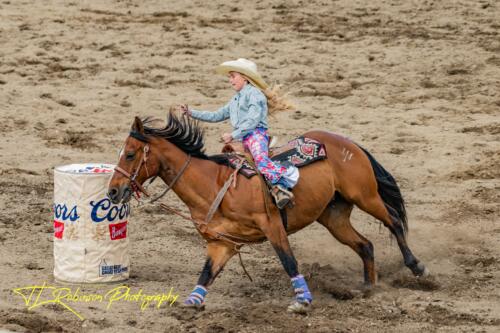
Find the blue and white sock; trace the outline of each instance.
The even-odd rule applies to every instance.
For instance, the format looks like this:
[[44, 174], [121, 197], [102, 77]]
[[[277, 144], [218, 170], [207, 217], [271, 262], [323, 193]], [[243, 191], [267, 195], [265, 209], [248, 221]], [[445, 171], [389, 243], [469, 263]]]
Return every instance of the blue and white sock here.
[[303, 275], [298, 275], [291, 279], [292, 285], [294, 289], [295, 295], [296, 300], [300, 303], [306, 303], [311, 304], [312, 302], [312, 295], [304, 278]]
[[196, 285], [195, 289], [193, 290], [189, 296], [184, 302], [185, 305], [202, 305], [204, 304], [204, 300], [207, 293], [208, 292], [206, 288], [200, 285]]

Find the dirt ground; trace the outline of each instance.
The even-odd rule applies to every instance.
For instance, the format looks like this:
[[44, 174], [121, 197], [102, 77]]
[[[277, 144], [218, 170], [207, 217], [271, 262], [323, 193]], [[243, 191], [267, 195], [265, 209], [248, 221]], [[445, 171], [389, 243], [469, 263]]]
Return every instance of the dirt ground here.
[[[340, 0], [230, 2], [221, 0], [123, 1], [68, 1], [0, 0], [0, 284], [0, 328], [13, 331], [124, 332], [500, 332], [500, 4], [495, 1], [420, 1], [400, 0], [362, 1]], [[243, 256], [254, 283], [247, 281], [235, 257], [210, 289], [205, 312], [190, 312], [175, 306], [140, 310], [137, 304], [119, 303], [107, 310], [104, 304], [75, 304], [75, 308], [86, 318], [82, 321], [59, 305], [46, 305], [27, 311], [21, 298], [11, 291], [15, 288], [53, 281], [52, 227], [53, 169], [56, 165], [94, 161], [114, 163], [135, 115], [164, 118], [170, 105], [182, 103], [213, 111], [233, 95], [226, 78], [212, 74], [218, 63], [244, 56], [257, 62], [266, 80], [283, 84], [299, 107], [297, 112], [281, 114], [270, 124], [282, 143], [314, 127], [341, 133], [367, 148], [397, 178], [406, 200], [410, 226], [409, 243], [416, 255], [429, 267], [432, 277], [418, 280], [404, 267], [399, 249], [383, 226], [357, 209], [353, 218], [356, 228], [374, 243], [380, 283], [371, 293], [360, 292], [363, 265], [355, 253], [332, 238], [318, 223], [290, 237], [302, 273], [307, 277], [315, 299], [313, 312], [306, 316], [288, 314], [284, 311], [293, 297], [289, 280], [268, 243], [260, 244]], [[131, 288], [153, 294], [173, 289], [183, 300], [195, 284], [205, 258], [205, 246], [189, 222], [150, 207], [133, 208], [130, 226]], [[205, 124], [207, 153], [219, 151], [218, 135], [229, 128], [229, 124]], [[84, 293], [106, 292], [110, 285], [82, 286]], [[171, 193], [165, 200], [186, 211], [181, 202]]]

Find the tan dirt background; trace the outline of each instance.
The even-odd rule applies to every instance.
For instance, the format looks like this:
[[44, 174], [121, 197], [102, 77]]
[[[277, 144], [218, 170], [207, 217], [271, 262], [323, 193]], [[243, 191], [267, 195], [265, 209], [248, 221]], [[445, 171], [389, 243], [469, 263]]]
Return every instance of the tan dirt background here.
[[[1, 0], [0, 5], [0, 327], [14, 331], [127, 332], [494, 332], [500, 331], [500, 142], [500, 4], [495, 1], [388, 1], [222, 1], [33, 1]], [[95, 161], [113, 163], [135, 115], [164, 117], [170, 105], [184, 102], [202, 109], [215, 110], [233, 95], [226, 78], [212, 74], [219, 62], [245, 56], [257, 62], [266, 80], [286, 85], [300, 111], [280, 115], [271, 123], [272, 131], [285, 141], [312, 128], [321, 128], [345, 135], [367, 148], [397, 178], [407, 202], [410, 227], [409, 244], [434, 275], [429, 279], [415, 279], [403, 265], [401, 255], [389, 232], [372, 218], [355, 210], [354, 219], [357, 229], [374, 243], [380, 283], [372, 293], [358, 293], [362, 279], [362, 264], [354, 252], [335, 241], [318, 223], [290, 237], [295, 254], [315, 296], [315, 310], [308, 316], [290, 315], [284, 311], [292, 296], [289, 280], [267, 242], [243, 256], [255, 283], [247, 281], [235, 257], [209, 291], [206, 311], [197, 313], [174, 307], [150, 308], [141, 313], [136, 304], [119, 303], [106, 312], [104, 304], [78, 304], [74, 307], [87, 318], [82, 322], [59, 306], [44, 306], [28, 312], [11, 289], [52, 280], [52, 223], [53, 169], [56, 165]], [[127, 282], [134, 292], [141, 288], [148, 293], [167, 291], [171, 287], [184, 298], [194, 286], [205, 259], [204, 244], [189, 223], [152, 208], [134, 208], [130, 228], [131, 279]], [[207, 152], [216, 153], [218, 135], [229, 128], [228, 124], [205, 124]], [[109, 291], [110, 286], [83, 286], [84, 293]], [[182, 209], [183, 205], [171, 193], [165, 200]]]

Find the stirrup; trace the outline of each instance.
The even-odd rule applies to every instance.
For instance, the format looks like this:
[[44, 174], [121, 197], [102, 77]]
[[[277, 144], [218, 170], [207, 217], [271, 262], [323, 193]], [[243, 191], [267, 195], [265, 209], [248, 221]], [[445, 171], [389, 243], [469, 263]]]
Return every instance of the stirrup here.
[[280, 209], [282, 209], [286, 207], [286, 206], [293, 207], [294, 203], [294, 197], [293, 193], [280, 184], [275, 184], [277, 185], [273, 185], [271, 192], [272, 195], [275, 200], [276, 206]]

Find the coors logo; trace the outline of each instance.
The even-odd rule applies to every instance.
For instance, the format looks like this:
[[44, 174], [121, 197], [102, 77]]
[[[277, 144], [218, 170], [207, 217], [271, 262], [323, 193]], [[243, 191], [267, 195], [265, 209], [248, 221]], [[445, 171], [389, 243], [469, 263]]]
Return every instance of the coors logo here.
[[114, 224], [109, 224], [110, 237], [112, 241], [113, 240], [114, 240], [126, 238], [127, 230], [127, 221], [123, 222]]
[[130, 210], [129, 204], [125, 203], [121, 205], [112, 205], [111, 201], [107, 197], [98, 201], [91, 201], [90, 203], [91, 207], [92, 205], [91, 218], [93, 222], [101, 222], [106, 221], [113, 222], [117, 219], [122, 220], [129, 216]]

